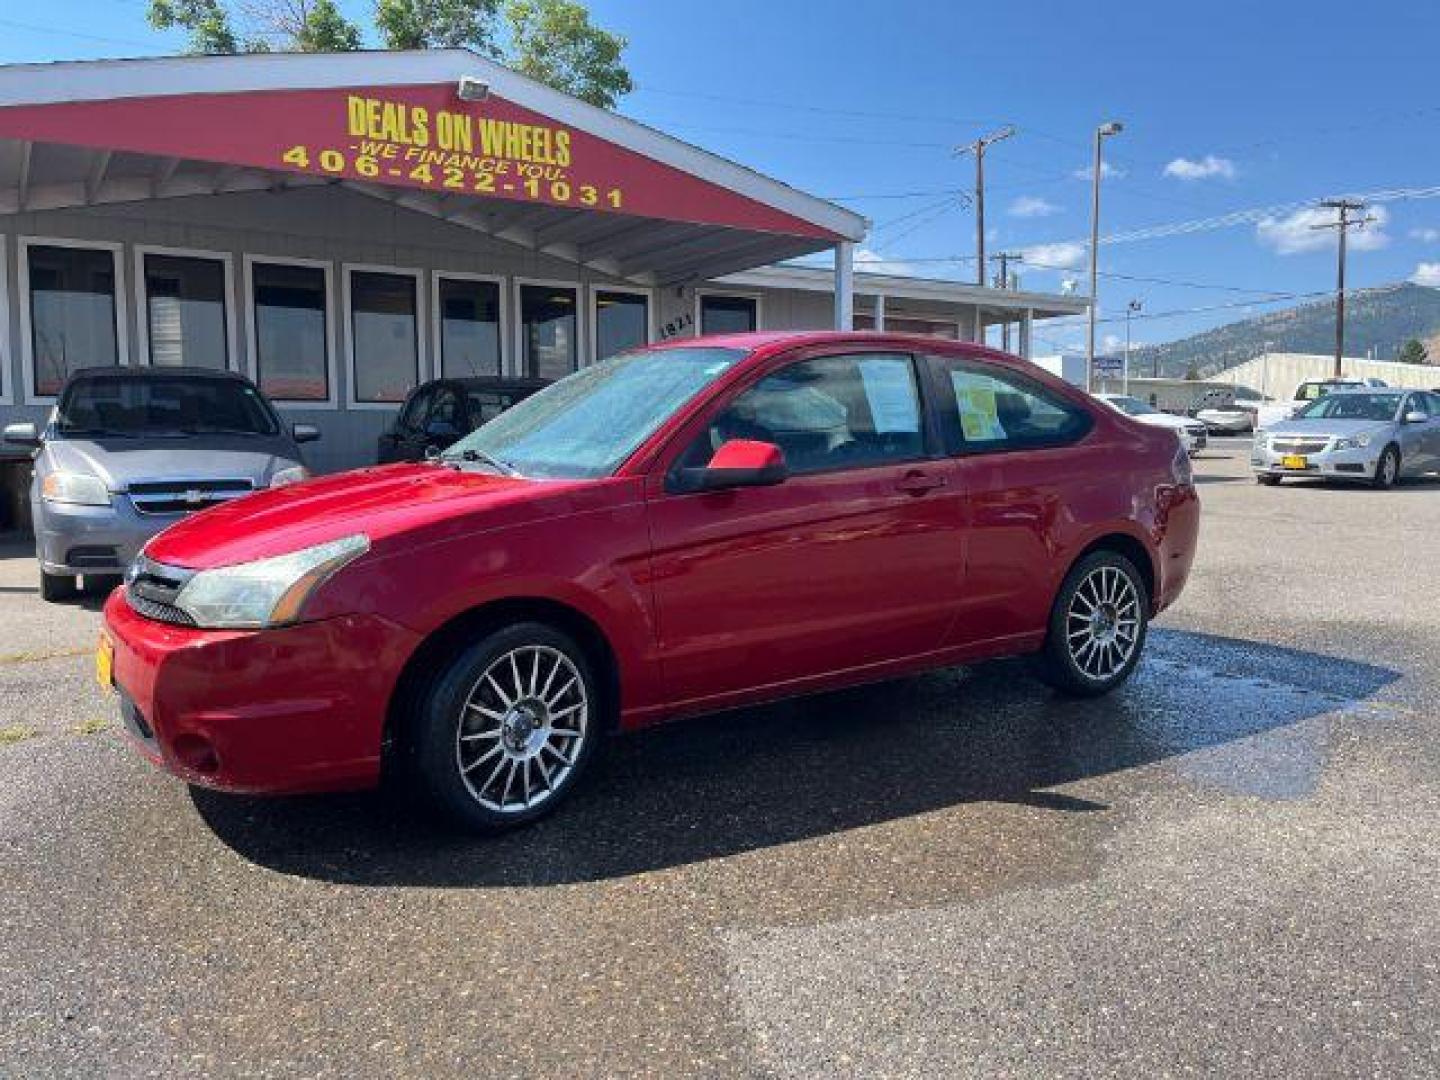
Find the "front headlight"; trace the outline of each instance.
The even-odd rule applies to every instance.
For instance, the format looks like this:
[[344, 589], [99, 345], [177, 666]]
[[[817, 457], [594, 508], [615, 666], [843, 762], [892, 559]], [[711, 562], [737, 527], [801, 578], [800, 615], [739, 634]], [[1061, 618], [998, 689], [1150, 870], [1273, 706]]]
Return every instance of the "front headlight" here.
[[237, 565], [198, 572], [182, 588], [173, 602], [203, 628], [262, 628], [286, 625], [299, 620], [305, 602], [327, 578], [370, 549], [369, 538], [363, 534], [356, 534], [288, 554]]
[[110, 494], [102, 480], [94, 475], [56, 470], [44, 476], [41, 486], [42, 499], [50, 502], [94, 506], [109, 506], [111, 502]]
[[1367, 433], [1361, 433], [1354, 436], [1338, 438], [1334, 445], [1334, 450], [1362, 449], [1369, 446], [1372, 437]]
[[271, 488], [278, 488], [302, 481], [310, 477], [310, 472], [304, 465], [297, 465], [278, 470], [272, 477], [270, 483]]

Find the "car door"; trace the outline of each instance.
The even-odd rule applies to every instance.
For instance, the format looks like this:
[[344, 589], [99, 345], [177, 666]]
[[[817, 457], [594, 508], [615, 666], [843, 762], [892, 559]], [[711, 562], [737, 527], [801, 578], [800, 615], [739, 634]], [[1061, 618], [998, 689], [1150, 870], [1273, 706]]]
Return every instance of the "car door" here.
[[[649, 492], [657, 631], [667, 693], [673, 704], [706, 701], [936, 652], [944, 644], [959, 595], [965, 557], [958, 501], [935, 457], [939, 445], [924, 406], [915, 359], [892, 351], [803, 354], [772, 367], [686, 427]], [[780, 485], [682, 494], [667, 491], [663, 476], [680, 467], [704, 465], [722, 442], [737, 438], [763, 440], [781, 447], [790, 475]]]
[[[1409, 393], [1404, 398], [1396, 417], [1395, 437], [1400, 447], [1403, 475], [1414, 475], [1427, 471], [1431, 466], [1431, 425], [1429, 421], [1429, 409], [1422, 393]], [[1420, 423], [1407, 423], [1406, 418], [1415, 411], [1427, 415], [1427, 421]]]
[[1055, 585], [1064, 568], [1057, 565], [1058, 535], [1073, 513], [1071, 504], [1106, 475], [1090, 452], [1076, 445], [1094, 425], [1087, 411], [1047, 385], [1010, 368], [969, 357], [933, 355], [926, 358], [942, 438], [954, 471], [952, 487], [963, 493], [968, 533], [965, 586], [952, 636], [954, 644], [967, 647], [1035, 634], [1045, 629]]

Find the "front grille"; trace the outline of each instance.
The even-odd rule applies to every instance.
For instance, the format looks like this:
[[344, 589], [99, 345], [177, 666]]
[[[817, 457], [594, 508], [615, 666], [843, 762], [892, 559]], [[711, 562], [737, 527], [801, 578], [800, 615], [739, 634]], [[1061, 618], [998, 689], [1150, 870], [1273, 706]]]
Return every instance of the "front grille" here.
[[248, 494], [255, 489], [250, 479], [237, 478], [233, 479], [182, 479], [136, 482], [128, 484], [127, 494], [138, 513], [143, 514], [181, 514], [195, 511]]
[[195, 626], [193, 618], [173, 603], [183, 587], [194, 575], [194, 571], [164, 565], [140, 555], [126, 575], [125, 597], [131, 608], [144, 617], [173, 625]]
[[1271, 442], [1271, 449], [1278, 453], [1314, 454], [1325, 450], [1330, 440], [1329, 436], [1278, 437]]

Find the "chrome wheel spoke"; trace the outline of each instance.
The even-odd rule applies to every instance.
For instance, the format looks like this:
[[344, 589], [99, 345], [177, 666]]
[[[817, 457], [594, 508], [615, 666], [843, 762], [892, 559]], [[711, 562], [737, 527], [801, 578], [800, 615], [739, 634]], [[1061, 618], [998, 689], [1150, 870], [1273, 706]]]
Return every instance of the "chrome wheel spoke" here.
[[541, 699], [549, 707], [554, 708], [579, 681], [578, 674], [570, 678], [560, 690], [551, 695]]

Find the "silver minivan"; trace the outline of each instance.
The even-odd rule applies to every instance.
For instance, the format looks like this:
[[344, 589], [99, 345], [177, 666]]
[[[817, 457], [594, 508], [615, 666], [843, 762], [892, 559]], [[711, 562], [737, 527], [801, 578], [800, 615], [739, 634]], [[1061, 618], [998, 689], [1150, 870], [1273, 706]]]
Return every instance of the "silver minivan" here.
[[81, 576], [121, 575], [152, 536], [183, 516], [254, 491], [301, 481], [309, 475], [297, 445], [320, 437], [317, 429], [308, 425], [285, 426], [271, 404], [249, 380], [236, 373], [186, 367], [111, 367], [82, 369], [71, 374], [43, 431], [32, 423], [9, 424], [3, 431], [4, 441], [36, 448], [30, 499], [43, 598], [52, 601], [74, 596]]

